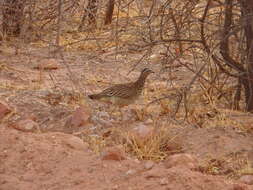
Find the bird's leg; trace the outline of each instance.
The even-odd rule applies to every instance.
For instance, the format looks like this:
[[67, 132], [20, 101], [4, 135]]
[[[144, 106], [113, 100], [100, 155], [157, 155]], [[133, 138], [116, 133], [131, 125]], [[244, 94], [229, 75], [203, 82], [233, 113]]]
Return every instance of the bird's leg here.
[[120, 116], [120, 120], [123, 121], [123, 115], [121, 107], [119, 107]]
[[111, 119], [112, 115], [114, 109], [111, 104], [107, 104], [108, 108], [107, 106], [107, 112], [110, 116]]

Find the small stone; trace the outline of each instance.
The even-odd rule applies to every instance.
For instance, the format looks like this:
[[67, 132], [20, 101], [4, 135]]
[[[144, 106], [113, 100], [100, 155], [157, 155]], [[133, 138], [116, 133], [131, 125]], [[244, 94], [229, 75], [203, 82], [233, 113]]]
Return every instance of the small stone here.
[[125, 152], [123, 151], [123, 147], [117, 146], [113, 147], [110, 147], [104, 150], [101, 154], [102, 160], [112, 160], [116, 161], [125, 160], [126, 158]]
[[249, 185], [253, 185], [253, 175], [243, 175], [245, 176], [241, 176], [239, 180], [241, 182]]
[[153, 120], [150, 118], [149, 118], [145, 121], [145, 125], [146, 123], [148, 125], [153, 123]]
[[136, 111], [132, 109], [127, 109], [123, 111], [124, 114], [122, 116], [122, 121], [130, 122], [131, 121], [135, 121], [137, 119], [136, 116]]
[[16, 129], [19, 130], [26, 132], [31, 132], [37, 129], [39, 129], [39, 124], [34, 121], [30, 119], [22, 119], [24, 120], [20, 120], [15, 123], [12, 125], [11, 126]]
[[102, 111], [98, 112], [98, 117], [109, 120], [110, 119], [110, 115], [106, 112], [105, 111]]
[[85, 144], [80, 138], [73, 136], [68, 137], [70, 138], [65, 138], [63, 141], [69, 146], [74, 149], [79, 150], [86, 150], [88, 148], [88, 144]]
[[90, 123], [90, 112], [88, 108], [83, 105], [76, 109], [77, 110], [73, 113], [72, 117], [69, 118], [66, 123], [65, 126], [72, 128], [77, 128], [81, 126], [84, 126]]
[[164, 163], [167, 169], [168, 168], [169, 168], [177, 166], [181, 166], [191, 169], [197, 169], [198, 167], [198, 160], [193, 156], [189, 154], [181, 153], [183, 154], [177, 154], [167, 157], [169, 158], [165, 160]]
[[133, 162], [139, 164], [142, 162], [138, 159], [133, 159]]
[[144, 174], [145, 178], [149, 179], [150, 178], [160, 178], [167, 175], [167, 171], [164, 167], [156, 165], [156, 167], [154, 167], [150, 170], [149, 170]]
[[136, 173], [137, 171], [133, 169], [131, 169], [127, 171], [126, 174], [127, 175], [132, 175]]
[[119, 187], [118, 185], [114, 185], [112, 188], [112, 190], [116, 190], [120, 188]]
[[167, 185], [169, 182], [167, 178], [164, 177], [160, 179], [160, 185]]
[[135, 140], [139, 141], [143, 141], [149, 138], [153, 135], [154, 131], [154, 128], [152, 126], [144, 125], [143, 123], [139, 123], [139, 124], [129, 131], [130, 135], [134, 137], [135, 139]]
[[144, 167], [147, 171], [148, 170], [152, 169], [155, 163], [153, 161], [149, 160], [145, 162]]
[[0, 104], [0, 120], [2, 120], [5, 116], [11, 112], [11, 110], [8, 106], [1, 103]]
[[104, 119], [99, 117], [95, 115], [93, 115], [90, 117], [90, 121], [93, 123], [104, 126], [108, 127], [112, 127], [113, 125], [111, 121], [109, 120]]
[[32, 120], [36, 122], [37, 121], [37, 117], [33, 114], [26, 114], [21, 117], [24, 119], [28, 119]]

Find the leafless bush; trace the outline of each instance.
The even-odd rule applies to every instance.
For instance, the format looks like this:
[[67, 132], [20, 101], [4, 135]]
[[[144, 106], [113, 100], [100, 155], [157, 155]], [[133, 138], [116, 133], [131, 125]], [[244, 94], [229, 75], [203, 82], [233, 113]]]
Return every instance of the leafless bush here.
[[[195, 103], [190, 101], [192, 96], [198, 92], [197, 104], [201, 98], [202, 104], [216, 107], [219, 103], [222, 107], [239, 109], [239, 102], [242, 98], [246, 104], [246, 111], [253, 111], [253, 90], [252, 75], [253, 69], [252, 36], [252, 23], [251, 23], [253, 8], [245, 5], [253, 4], [251, 0], [238, 1], [234, 0], [213, 1], [209, 0], [205, 1], [191, 0], [186, 1], [166, 0], [117, 0], [113, 1], [97, 0], [84, 1], [80, 0], [61, 0], [35, 1], [27, 0], [24, 5], [22, 27], [24, 36], [31, 38], [34, 33], [34, 38], [49, 44], [53, 41], [59, 47], [63, 48], [79, 44], [92, 43], [94, 50], [115, 47], [115, 54], [123, 54], [130, 58], [132, 53], [139, 53], [139, 59], [132, 64], [133, 68], [141, 62], [152, 60], [152, 56], [158, 56], [159, 60], [155, 64], [161, 65], [162, 70], [172, 70], [179, 66], [185, 69], [192, 74], [192, 78], [187, 85], [178, 88], [178, 92], [179, 100], [175, 112], [183, 105], [186, 117], [190, 112], [189, 106]], [[75, 33], [79, 30], [83, 35], [62, 44], [60, 39], [71, 33]], [[6, 19], [2, 16], [2, 28]], [[103, 31], [109, 31], [109, 35], [105, 36]], [[244, 98], [240, 97], [243, 88]], [[108, 47], [108, 42], [113, 45]], [[84, 46], [84, 53], [87, 51]], [[113, 17], [110, 16], [113, 11]]]

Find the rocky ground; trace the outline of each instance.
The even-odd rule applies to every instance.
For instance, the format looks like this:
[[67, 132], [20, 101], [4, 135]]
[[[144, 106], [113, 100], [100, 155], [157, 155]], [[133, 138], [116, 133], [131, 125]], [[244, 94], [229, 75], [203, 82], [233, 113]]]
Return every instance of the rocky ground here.
[[[113, 58], [105, 54], [100, 56], [103, 61], [82, 55], [67, 55], [66, 60], [42, 57], [34, 51], [32, 56], [21, 52], [13, 57], [14, 52], [3, 53], [1, 56], [0, 75], [1, 84], [0, 89], [0, 190], [6, 190], [45, 189], [49, 190], [66, 189], [77, 190], [85, 189], [140, 190], [138, 189], [186, 190], [248, 190], [253, 189], [252, 165], [253, 161], [253, 135], [252, 114], [225, 110], [220, 111], [222, 118], [219, 122], [210, 120], [213, 125], [200, 127], [185, 123], [178, 123], [158, 113], [158, 107], [152, 107], [144, 112], [140, 108], [157, 97], [156, 90], [166, 85], [162, 79], [163, 75], [151, 77], [147, 82], [146, 89], [143, 96], [136, 105], [132, 105], [124, 109], [122, 118], [114, 111], [110, 112], [108, 106], [86, 99], [87, 94], [97, 91], [117, 81], [121, 82], [133, 80], [139, 75], [139, 68], [127, 75], [129, 70], [124, 63], [117, 63], [117, 67], [111, 67]], [[151, 65], [145, 65], [157, 71], [158, 67]], [[180, 71], [176, 76], [185, 76]], [[160, 153], [156, 148], [162, 146]], [[185, 83], [178, 79], [177, 83]]]
[[88, 145], [78, 138], [72, 135], [57, 132], [53, 132], [42, 134], [24, 133], [7, 127], [1, 126], [1, 147], [0, 186], [2, 190], [28, 189], [109, 189], [166, 189], [180, 190], [185, 189], [204, 189], [208, 190], [221, 189], [227, 190], [248, 189], [252, 189], [252, 185], [246, 185], [243, 180], [238, 181], [232, 180], [227, 180], [225, 177], [208, 175], [201, 173], [198, 168], [198, 161], [193, 155], [187, 154], [175, 154], [163, 162], [157, 163], [150, 161], [139, 161], [126, 155], [116, 156], [119, 154], [116, 148], [109, 150], [105, 154], [97, 155], [88, 149]]

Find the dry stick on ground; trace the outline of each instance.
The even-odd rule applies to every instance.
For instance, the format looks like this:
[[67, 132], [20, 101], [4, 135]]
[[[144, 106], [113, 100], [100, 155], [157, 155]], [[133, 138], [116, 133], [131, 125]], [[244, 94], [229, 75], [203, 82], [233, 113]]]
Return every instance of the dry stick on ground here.
[[58, 87], [53, 75], [51, 74], [53, 73], [49, 73], [49, 76], [53, 84], [55, 89]]

